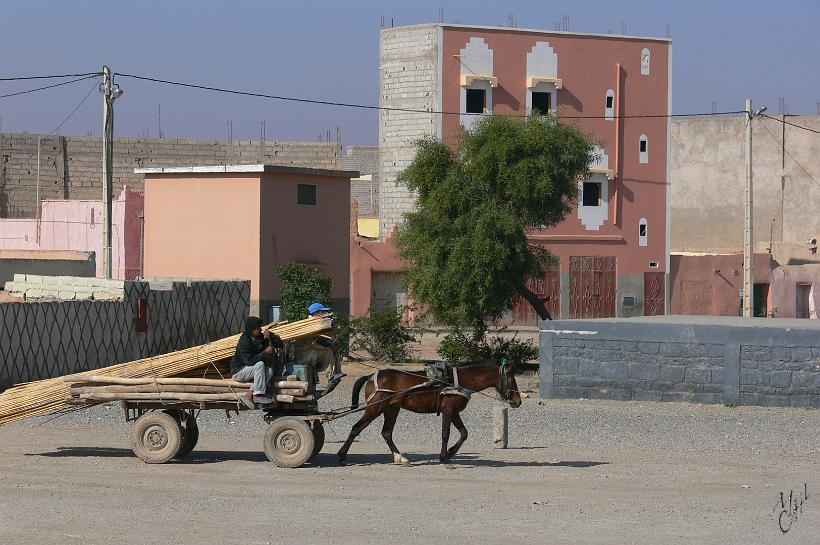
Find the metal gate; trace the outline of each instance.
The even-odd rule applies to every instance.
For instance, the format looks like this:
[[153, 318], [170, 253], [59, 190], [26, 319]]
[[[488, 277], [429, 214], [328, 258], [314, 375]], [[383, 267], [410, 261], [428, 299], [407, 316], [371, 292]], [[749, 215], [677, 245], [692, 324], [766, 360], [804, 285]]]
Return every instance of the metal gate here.
[[644, 315], [648, 316], [665, 315], [665, 273], [653, 272], [651, 273], [645, 273], [644, 311]]
[[612, 256], [571, 256], [570, 261], [570, 318], [602, 318], [615, 316], [616, 280], [616, 258]]
[[[560, 318], [560, 273], [557, 268], [556, 270], [547, 271], [543, 277], [527, 279], [526, 286], [540, 298], [547, 297], [551, 298], [546, 303], [546, 307], [554, 320]], [[524, 299], [520, 297], [516, 297], [513, 306], [513, 323], [517, 325], [537, 325], [538, 319], [538, 315], [529, 303]]]

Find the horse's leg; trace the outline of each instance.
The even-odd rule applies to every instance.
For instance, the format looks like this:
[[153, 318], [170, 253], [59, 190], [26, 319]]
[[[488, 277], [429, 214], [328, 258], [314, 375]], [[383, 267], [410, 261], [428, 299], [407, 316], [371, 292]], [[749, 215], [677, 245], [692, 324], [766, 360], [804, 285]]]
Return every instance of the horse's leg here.
[[448, 461], [449, 459], [447, 448], [449, 441], [451, 421], [452, 421], [452, 414], [451, 410], [446, 402], [446, 397], [445, 395], [441, 405], [442, 425], [442, 444], [440, 456], [440, 462], [444, 463]]
[[382, 431], [382, 435], [394, 457], [394, 464], [405, 464], [410, 463], [408, 459], [404, 457], [394, 443], [392, 436], [394, 428], [400, 409], [396, 408], [389, 408], [384, 413], [384, 423]]
[[468, 436], [467, 430], [460, 416], [460, 413], [455, 413], [452, 418], [452, 423], [460, 433], [460, 437], [458, 441], [448, 450], [448, 457], [451, 458], [455, 455], [466, 440]]
[[382, 413], [381, 404], [376, 404], [368, 407], [361, 418], [352, 428], [349, 437], [337, 453], [339, 465], [346, 465], [346, 457], [350, 447], [357, 436], [377, 417]]

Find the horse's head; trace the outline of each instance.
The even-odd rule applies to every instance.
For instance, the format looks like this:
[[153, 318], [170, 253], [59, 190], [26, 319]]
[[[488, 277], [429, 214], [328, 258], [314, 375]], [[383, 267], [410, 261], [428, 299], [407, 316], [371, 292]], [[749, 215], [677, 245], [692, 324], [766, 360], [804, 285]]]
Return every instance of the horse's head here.
[[515, 378], [515, 365], [506, 361], [502, 361], [499, 367], [498, 379], [495, 387], [500, 396], [509, 403], [511, 407], [516, 408], [522, 404], [521, 398]]

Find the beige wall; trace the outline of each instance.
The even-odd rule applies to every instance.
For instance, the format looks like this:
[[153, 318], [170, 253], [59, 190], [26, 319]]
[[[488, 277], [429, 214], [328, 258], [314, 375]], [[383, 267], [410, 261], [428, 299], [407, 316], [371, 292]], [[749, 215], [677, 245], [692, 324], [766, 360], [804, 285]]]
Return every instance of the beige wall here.
[[[741, 251], [744, 237], [745, 141], [745, 122], [742, 116], [675, 120], [672, 124], [672, 251], [724, 253]], [[816, 213], [820, 195], [820, 139], [817, 134], [785, 125], [785, 155], [783, 145], [784, 127], [781, 121], [763, 118], [754, 120], [753, 133], [754, 181], [754, 234], [756, 251], [766, 251], [771, 242], [773, 256], [781, 265], [795, 260], [814, 261], [818, 258], [809, 253], [806, 241], [820, 236], [820, 214]], [[820, 130], [820, 116], [789, 116], [789, 122]]]
[[251, 281], [251, 300], [259, 299], [259, 248], [258, 235], [260, 228], [259, 188], [260, 182], [258, 175], [196, 175], [178, 174], [174, 175], [146, 175], [145, 190], [145, 229], [144, 233], [145, 276], [186, 277], [216, 279], [242, 279]]

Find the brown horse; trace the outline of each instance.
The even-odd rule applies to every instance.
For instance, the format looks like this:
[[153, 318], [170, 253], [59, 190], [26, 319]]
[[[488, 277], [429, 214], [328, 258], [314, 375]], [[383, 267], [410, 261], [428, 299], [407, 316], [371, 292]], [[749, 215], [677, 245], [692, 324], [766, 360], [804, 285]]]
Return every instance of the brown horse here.
[[[347, 453], [356, 437], [379, 415], [384, 414], [383, 436], [397, 464], [405, 464], [409, 462], [401, 453], [393, 441], [392, 434], [400, 409], [405, 409], [418, 413], [442, 413], [442, 446], [439, 460], [446, 463], [454, 456], [467, 438], [468, 434], [460, 415], [467, 405], [472, 393], [492, 388], [513, 407], [521, 406], [521, 399], [515, 379], [513, 365], [507, 364], [499, 365], [491, 361], [480, 361], [463, 364], [453, 368], [453, 384], [430, 381], [424, 372], [411, 372], [388, 368], [360, 378], [355, 382], [352, 395], [353, 408], [357, 407], [361, 388], [365, 386], [366, 406], [362, 417], [353, 427], [348, 438], [338, 453], [339, 465], [345, 465]], [[460, 434], [459, 440], [448, 449], [451, 424], [455, 425]]]

